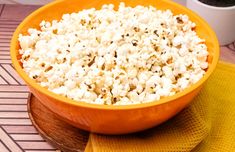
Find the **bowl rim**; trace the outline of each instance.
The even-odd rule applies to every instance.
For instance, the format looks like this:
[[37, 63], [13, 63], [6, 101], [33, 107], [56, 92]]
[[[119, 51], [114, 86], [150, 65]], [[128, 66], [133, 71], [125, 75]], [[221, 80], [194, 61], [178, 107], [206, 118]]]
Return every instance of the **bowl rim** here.
[[14, 33], [11, 40], [10, 47], [10, 54], [12, 62], [14, 67], [17, 72], [26, 83], [30, 87], [47, 96], [65, 104], [70, 104], [70, 105], [93, 109], [112, 110], [122, 110], [139, 109], [144, 108], [151, 107], [171, 102], [181, 97], [186, 95], [196, 89], [200, 87], [209, 77], [212, 73], [214, 71], [219, 59], [219, 43], [215, 33], [205, 20], [203, 19], [195, 13], [187, 8], [181, 5], [171, 1], [167, 0], [163, 0], [165, 4], [173, 5], [181, 9], [183, 9], [185, 14], [189, 14], [198, 20], [201, 20], [202, 24], [203, 24], [205, 29], [209, 31], [209, 33], [211, 33], [215, 47], [215, 52], [213, 55], [213, 60], [205, 74], [199, 81], [180, 92], [175, 94], [175, 95], [162, 98], [162, 99], [145, 103], [138, 104], [120, 105], [104, 105], [82, 102], [83, 101], [78, 101], [56, 94], [41, 86], [28, 76], [19, 63], [17, 57], [17, 52], [15, 48], [18, 43], [18, 36], [20, 33], [20, 31], [25, 24], [26, 23], [30, 21], [35, 15], [40, 13], [43, 9], [44, 10], [53, 5], [65, 1], [63, 0], [57, 0], [41, 7], [35, 11], [25, 18], [17, 28]]

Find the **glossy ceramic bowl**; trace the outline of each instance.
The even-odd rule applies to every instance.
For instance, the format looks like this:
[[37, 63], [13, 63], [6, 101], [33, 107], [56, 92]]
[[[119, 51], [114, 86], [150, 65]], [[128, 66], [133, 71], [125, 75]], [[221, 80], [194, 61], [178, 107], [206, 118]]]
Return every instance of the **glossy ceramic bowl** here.
[[[172, 117], [188, 105], [199, 92], [202, 86], [214, 70], [218, 61], [219, 53], [219, 45], [215, 34], [205, 21], [191, 11], [184, 7], [169, 0], [140, 0], [132, 1], [124, 0], [101, 0], [97, 1], [89, 0], [84, 1], [80, 0], [58, 0], [40, 8], [27, 17], [17, 28], [13, 36], [11, 43], [11, 56], [14, 67], [23, 80], [27, 83], [32, 93], [47, 107], [65, 121], [79, 128], [93, 132], [107, 134], [121, 134], [139, 131], [155, 126], [167, 120]], [[39, 23], [43, 20], [50, 21], [54, 19], [61, 19], [62, 14], [67, 13], [77, 12], [82, 9], [86, 9], [94, 7], [98, 9], [104, 4], [111, 3], [117, 7], [121, 1], [126, 3], [127, 6], [131, 6], [142, 5], [147, 6], [151, 5], [163, 10], [170, 9], [175, 14], [179, 14], [181, 13], [186, 14], [197, 24], [196, 31], [200, 36], [200, 37], [206, 39], [206, 44], [208, 47], [209, 55], [208, 59], [209, 67], [203, 78], [195, 84], [181, 92], [173, 96], [164, 98], [158, 101], [143, 104], [119, 106], [98, 105], [79, 102], [75, 101], [53, 93], [42, 87], [29, 77], [27, 75], [23, 70], [20, 62], [19, 48], [19, 44], [17, 38], [20, 33], [26, 34], [29, 27], [39, 28]]]

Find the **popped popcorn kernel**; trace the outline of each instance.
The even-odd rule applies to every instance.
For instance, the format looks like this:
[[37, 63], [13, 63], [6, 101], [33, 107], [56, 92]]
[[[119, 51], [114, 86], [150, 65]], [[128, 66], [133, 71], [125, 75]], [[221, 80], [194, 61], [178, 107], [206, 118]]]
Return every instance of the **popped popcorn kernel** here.
[[80, 102], [85, 102], [94, 104], [111, 105], [119, 105], [138, 104], [160, 100], [162, 98], [173, 95], [183, 90], [201, 79], [209, 66], [207, 61], [208, 53], [205, 41], [198, 36], [195, 31], [196, 24], [190, 21], [189, 17], [183, 14], [175, 15], [169, 10], [159, 10], [151, 6], [145, 7], [140, 5], [133, 8], [120, 3], [118, 10], [114, 10], [114, 5], [110, 4], [105, 5], [99, 10], [92, 8], [69, 14], [64, 14], [60, 20], [54, 20], [51, 22], [41, 21], [39, 30], [30, 28], [27, 35], [20, 34], [18, 39], [21, 48], [19, 52], [22, 56], [21, 61], [25, 72], [33, 79], [42, 86], [55, 93]]

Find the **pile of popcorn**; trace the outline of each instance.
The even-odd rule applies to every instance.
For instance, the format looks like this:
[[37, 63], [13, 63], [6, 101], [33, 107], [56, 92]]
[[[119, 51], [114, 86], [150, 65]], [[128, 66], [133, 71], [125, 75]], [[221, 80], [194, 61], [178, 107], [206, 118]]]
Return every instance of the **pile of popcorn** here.
[[208, 66], [207, 58], [208, 54], [207, 48], [203, 39], [199, 38], [195, 31], [196, 25], [190, 21], [187, 15], [175, 15], [169, 10], [159, 10], [151, 6], [147, 7], [142, 6], [130, 7], [126, 7], [124, 3], [120, 3], [119, 7], [116, 11], [113, 4], [103, 5], [101, 9], [97, 10], [93, 8], [70, 14], [63, 14], [61, 21], [53, 20], [52, 22], [42, 21], [40, 24], [40, 30], [30, 28], [27, 35], [19, 35], [19, 40], [21, 48], [19, 51], [22, 56], [21, 62], [22, 62], [24, 71], [33, 79], [42, 86], [53, 92], [78, 101], [97, 104], [112, 105], [119, 105], [136, 104], [155, 101], [168, 96], [171, 96], [183, 90], [196, 82], [203, 77]]

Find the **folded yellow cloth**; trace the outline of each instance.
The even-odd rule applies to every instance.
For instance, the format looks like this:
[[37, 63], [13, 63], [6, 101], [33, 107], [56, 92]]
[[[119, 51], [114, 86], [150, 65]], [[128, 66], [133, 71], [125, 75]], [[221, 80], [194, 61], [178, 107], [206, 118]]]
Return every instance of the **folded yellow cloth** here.
[[129, 135], [109, 136], [104, 135], [90, 134], [89, 140], [86, 149], [87, 152], [129, 152], [133, 151], [140, 152], [159, 152], [177, 151], [223, 152], [235, 152], [235, 65], [229, 64], [220, 61], [215, 71], [209, 79], [199, 94], [189, 106], [173, 118], [159, 126], [145, 131]]

